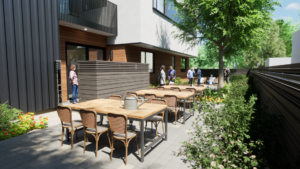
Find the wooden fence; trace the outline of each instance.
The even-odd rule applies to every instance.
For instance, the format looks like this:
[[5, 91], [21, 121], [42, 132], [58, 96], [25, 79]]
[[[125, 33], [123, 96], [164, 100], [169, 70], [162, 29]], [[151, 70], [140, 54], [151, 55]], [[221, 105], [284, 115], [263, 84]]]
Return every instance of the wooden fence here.
[[289, 64], [291, 65], [276, 66], [272, 67], [260, 68], [251, 70], [250, 73], [256, 86], [260, 93], [260, 104], [269, 106], [267, 112], [278, 115], [282, 128], [277, 131], [277, 138], [276, 138], [283, 150], [282, 153], [284, 156], [288, 165], [287, 168], [296, 168], [296, 161], [299, 160], [300, 154], [300, 64]]
[[101, 98], [109, 98], [110, 95], [122, 95], [129, 91], [135, 91], [149, 88], [149, 77], [148, 64], [137, 63], [127, 62], [118, 62], [102, 61], [98, 60], [96, 61], [78, 61], [77, 70], [78, 68], [79, 90], [79, 97], [81, 102], [84, 101]]

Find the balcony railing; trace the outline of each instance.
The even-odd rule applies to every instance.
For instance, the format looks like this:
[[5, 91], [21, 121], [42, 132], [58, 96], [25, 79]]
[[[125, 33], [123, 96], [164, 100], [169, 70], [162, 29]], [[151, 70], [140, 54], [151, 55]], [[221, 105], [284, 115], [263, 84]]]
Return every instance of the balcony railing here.
[[97, 30], [108, 33], [113, 35], [117, 35], [117, 5], [114, 4], [106, 0], [58, 0], [59, 19], [63, 21], [79, 25]]

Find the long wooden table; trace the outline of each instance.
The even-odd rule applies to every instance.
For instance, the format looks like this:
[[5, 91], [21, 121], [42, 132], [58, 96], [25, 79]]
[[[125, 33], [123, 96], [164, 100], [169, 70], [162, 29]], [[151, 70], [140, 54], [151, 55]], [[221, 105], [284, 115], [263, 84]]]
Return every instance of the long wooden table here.
[[[97, 99], [93, 100], [70, 105], [67, 106], [73, 109], [80, 110], [80, 109], [96, 111], [99, 115], [106, 115], [109, 113], [113, 113], [127, 115], [128, 119], [133, 120], [140, 121], [141, 125], [140, 138], [141, 160], [141, 162], [144, 162], [144, 158], [145, 152], [155, 145], [158, 141], [162, 140], [165, 136], [165, 140], [167, 140], [167, 136], [168, 130], [167, 131], [168, 117], [168, 112], [167, 107], [169, 106], [165, 105], [155, 104], [155, 107], [154, 105], [149, 103], [145, 103], [136, 110], [125, 110], [121, 104], [120, 105], [120, 101], [107, 99]], [[161, 134], [158, 138], [154, 139], [150, 139], [144, 138], [144, 124], [146, 120], [164, 111], [165, 111], [165, 133]], [[151, 144], [146, 147], [145, 146], [145, 140], [152, 142]]]
[[183, 124], [185, 124], [186, 119], [192, 115], [193, 113], [194, 115], [194, 110], [189, 112], [188, 114], [186, 111], [186, 100], [192, 97], [193, 97], [193, 100], [195, 100], [195, 95], [194, 93], [186, 92], [178, 92], [170, 91], [152, 90], [138, 90], [140, 91], [135, 91], [135, 94], [136, 92], [138, 96], [143, 96], [147, 93], [151, 94], [155, 94], [158, 97], [163, 98], [165, 94], [166, 95], [174, 95], [178, 97], [176, 98], [183, 100], [184, 104], [183, 105], [183, 115], [184, 113], [183, 120]]
[[166, 85], [162, 87], [166, 88], [170, 88], [169, 89], [173, 87], [177, 87], [181, 89], [180, 90], [189, 88], [193, 88], [196, 89], [197, 93], [199, 93], [199, 94], [201, 98], [201, 92], [204, 91], [205, 91], [205, 102], [206, 100], [206, 89], [208, 88], [204, 87], [192, 86], [172, 86]]

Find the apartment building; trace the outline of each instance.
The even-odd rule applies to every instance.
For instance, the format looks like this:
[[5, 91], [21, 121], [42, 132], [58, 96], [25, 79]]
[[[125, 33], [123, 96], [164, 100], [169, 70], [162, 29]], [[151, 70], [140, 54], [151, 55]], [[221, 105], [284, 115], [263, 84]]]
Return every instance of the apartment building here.
[[25, 111], [37, 111], [56, 107], [58, 103], [56, 68], [56, 61], [60, 60], [61, 79], [59, 82], [61, 102], [68, 102], [71, 92], [71, 87], [68, 80], [69, 68], [71, 64], [76, 64], [78, 60], [102, 60], [124, 62], [149, 63], [150, 83], [157, 84], [157, 75], [161, 65], [167, 66], [171, 65], [175, 68], [178, 77], [185, 77], [188, 69], [188, 59], [197, 56], [197, 48], [188, 50], [188, 45], [181, 43], [173, 37], [172, 31], [177, 31], [171, 22], [175, 11], [161, 0], [43, 0], [0, 0], [0, 45], [0, 103], [8, 101], [10, 105]]

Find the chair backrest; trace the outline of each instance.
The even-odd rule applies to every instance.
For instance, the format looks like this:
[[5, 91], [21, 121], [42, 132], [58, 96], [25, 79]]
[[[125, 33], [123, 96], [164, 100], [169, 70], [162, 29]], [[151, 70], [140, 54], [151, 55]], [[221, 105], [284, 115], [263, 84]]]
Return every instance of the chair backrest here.
[[119, 95], [110, 95], [109, 99], [116, 100], [120, 100], [121, 98], [121, 96]]
[[133, 97], [133, 95], [138, 96], [137, 93], [133, 92], [127, 92], [126, 97]]
[[182, 89], [181, 92], [194, 92], [192, 90], [188, 89]]
[[157, 89], [163, 91], [164, 89], [164, 87], [157, 87]]
[[79, 113], [81, 117], [82, 122], [84, 127], [91, 128], [95, 128], [97, 133], [97, 113], [94, 111], [93, 111], [83, 110], [83, 109], [79, 111]]
[[169, 86], [178, 86], [175, 84], [169, 84]]
[[166, 105], [167, 104], [166, 100], [162, 99], [152, 99], [152, 102], [150, 103], [155, 104], [161, 104]]
[[166, 100], [168, 107], [177, 107], [177, 96], [175, 95], [164, 95], [164, 100]]
[[144, 97], [145, 99], [150, 98], [150, 99], [145, 102], [147, 103], [151, 103], [153, 98], [154, 100], [156, 97], [156, 95], [155, 94], [145, 93]]
[[173, 91], [173, 89], [171, 88], [164, 88], [164, 91]]
[[204, 85], [197, 85], [197, 87], [204, 87]]
[[61, 106], [57, 106], [57, 112], [60, 119], [62, 123], [72, 123], [72, 110], [68, 107]]
[[191, 86], [188, 84], [182, 84], [182, 86]]
[[110, 130], [113, 132], [121, 133], [124, 134], [125, 133], [126, 138], [127, 136], [127, 122], [128, 120], [126, 115], [110, 113], [108, 113], [107, 116], [107, 118], [109, 122]]
[[197, 92], [195, 88], [185, 88], [192, 91], [196, 94]]
[[178, 87], [172, 87], [170, 88], [174, 90], [172, 91], [179, 92], [182, 90]]
[[156, 88], [149, 88], [149, 90], [159, 90]]

